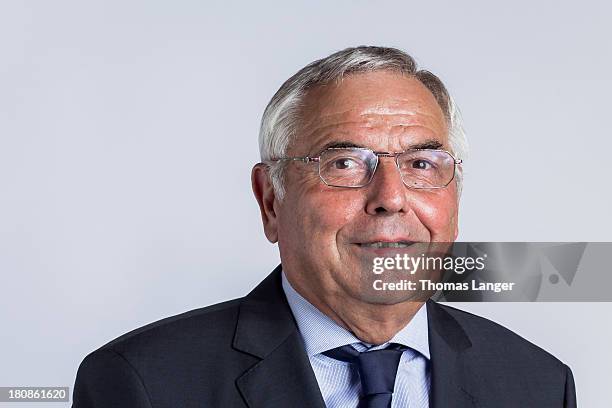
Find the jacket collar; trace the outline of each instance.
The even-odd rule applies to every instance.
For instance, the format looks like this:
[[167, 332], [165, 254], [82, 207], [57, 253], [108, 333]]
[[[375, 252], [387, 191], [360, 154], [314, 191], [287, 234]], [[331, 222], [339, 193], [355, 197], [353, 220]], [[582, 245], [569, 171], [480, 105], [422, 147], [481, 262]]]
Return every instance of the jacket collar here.
[[430, 407], [436, 408], [453, 407], [478, 407], [478, 391], [483, 379], [471, 369], [472, 365], [468, 354], [473, 345], [467, 334], [457, 320], [442, 306], [429, 299], [427, 303], [429, 326], [429, 339], [431, 359], [431, 378]]
[[289, 407], [296, 408], [326, 408], [312, 369], [304, 348], [302, 339], [296, 325], [281, 286], [280, 264], [269, 276], [244, 298], [239, 310], [237, 325], [233, 342], [233, 348], [261, 359], [237, 379], [236, 383], [248, 407], [255, 408]]
[[234, 348], [259, 358], [264, 359], [298, 329], [282, 289], [281, 278], [281, 267], [280, 265], [246, 296], [240, 306], [238, 319], [233, 344]]

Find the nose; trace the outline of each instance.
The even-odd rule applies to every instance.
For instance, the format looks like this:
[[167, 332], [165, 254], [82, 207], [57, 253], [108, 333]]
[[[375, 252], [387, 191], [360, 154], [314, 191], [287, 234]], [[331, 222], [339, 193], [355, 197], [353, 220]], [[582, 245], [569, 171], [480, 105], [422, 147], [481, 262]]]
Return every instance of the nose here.
[[378, 165], [375, 173], [368, 187], [368, 197], [366, 207], [366, 212], [371, 215], [407, 212], [408, 201], [406, 196], [408, 191], [402, 180], [394, 158], [388, 157], [379, 157]]

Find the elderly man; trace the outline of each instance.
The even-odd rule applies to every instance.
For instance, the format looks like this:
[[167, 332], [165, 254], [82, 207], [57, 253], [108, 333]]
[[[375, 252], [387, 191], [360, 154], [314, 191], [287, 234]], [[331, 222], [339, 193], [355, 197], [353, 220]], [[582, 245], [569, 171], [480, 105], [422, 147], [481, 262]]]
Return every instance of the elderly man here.
[[252, 186], [260, 209], [266, 238], [280, 247], [281, 264], [246, 297], [172, 317], [124, 335], [87, 356], [79, 368], [74, 393], [74, 407], [249, 407], [254, 408], [293, 407], [575, 407], [574, 379], [569, 368], [553, 356], [493, 322], [403, 291], [372, 290], [371, 260], [376, 256], [393, 254], [421, 244], [452, 242], [457, 238], [458, 203], [461, 187], [461, 163], [466, 145], [458, 113], [442, 82], [432, 73], [417, 70], [412, 57], [394, 48], [358, 47], [344, 50], [307, 65], [281, 86], [264, 112], [260, 135], [261, 162], [252, 169]]

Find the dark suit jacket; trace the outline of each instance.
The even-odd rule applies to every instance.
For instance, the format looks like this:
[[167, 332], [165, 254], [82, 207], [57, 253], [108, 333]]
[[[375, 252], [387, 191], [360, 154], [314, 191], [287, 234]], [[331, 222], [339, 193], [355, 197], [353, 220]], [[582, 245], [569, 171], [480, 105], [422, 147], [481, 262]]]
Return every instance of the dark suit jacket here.
[[[280, 267], [245, 297], [189, 312], [154, 323], [124, 335], [88, 355], [79, 367], [73, 394], [73, 407], [78, 408], [145, 408], [236, 407], [265, 408], [321, 408], [325, 406], [296, 325], [281, 286]], [[459, 310], [427, 301], [431, 359], [431, 385], [430, 406], [438, 408], [467, 407], [522, 408], [576, 407], [573, 377], [569, 368], [550, 354], [495, 323]]]

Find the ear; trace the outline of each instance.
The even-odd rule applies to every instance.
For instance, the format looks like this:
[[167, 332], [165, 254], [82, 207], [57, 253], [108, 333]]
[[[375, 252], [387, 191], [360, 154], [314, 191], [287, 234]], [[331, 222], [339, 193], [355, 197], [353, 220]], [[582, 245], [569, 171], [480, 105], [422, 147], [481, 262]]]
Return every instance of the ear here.
[[251, 179], [253, 192], [259, 205], [265, 234], [267, 238], [272, 244], [278, 242], [277, 216], [275, 209], [276, 198], [266, 165], [262, 163], [257, 163], [252, 170]]

